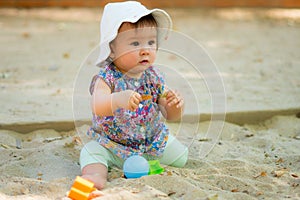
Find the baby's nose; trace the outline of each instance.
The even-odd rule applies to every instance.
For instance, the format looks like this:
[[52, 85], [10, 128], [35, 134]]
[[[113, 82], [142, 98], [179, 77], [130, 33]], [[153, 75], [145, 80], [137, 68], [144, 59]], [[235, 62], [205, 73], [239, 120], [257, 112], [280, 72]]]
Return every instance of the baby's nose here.
[[149, 53], [150, 49], [148, 48], [144, 48], [140, 49], [140, 54], [143, 55], [149, 55]]

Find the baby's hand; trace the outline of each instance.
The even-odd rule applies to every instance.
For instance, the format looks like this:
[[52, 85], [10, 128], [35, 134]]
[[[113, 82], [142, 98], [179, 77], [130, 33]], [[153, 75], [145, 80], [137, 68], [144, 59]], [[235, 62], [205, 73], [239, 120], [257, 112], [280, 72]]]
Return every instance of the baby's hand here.
[[140, 94], [131, 90], [127, 90], [119, 92], [118, 93], [116, 100], [118, 102], [117, 104], [119, 107], [127, 109], [131, 111], [135, 111], [138, 108], [139, 104], [142, 100], [142, 98]]
[[177, 91], [173, 90], [169, 90], [167, 91], [163, 94], [163, 97], [167, 98], [166, 99], [167, 104], [170, 108], [172, 106], [176, 106], [176, 108], [180, 108], [183, 107], [184, 103], [184, 99], [183, 98]]

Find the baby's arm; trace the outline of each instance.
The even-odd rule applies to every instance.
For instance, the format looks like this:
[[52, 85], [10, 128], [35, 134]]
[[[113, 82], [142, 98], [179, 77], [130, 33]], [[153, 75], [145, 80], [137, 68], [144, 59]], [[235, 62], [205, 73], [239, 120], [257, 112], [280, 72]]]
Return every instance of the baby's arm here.
[[184, 106], [184, 101], [182, 97], [177, 91], [169, 90], [162, 95], [158, 101], [159, 105], [160, 105], [161, 111], [164, 117], [168, 120], [174, 121], [180, 119], [182, 115]]
[[136, 110], [141, 100], [141, 95], [131, 90], [127, 90], [119, 92], [111, 93], [111, 89], [109, 87], [102, 79], [98, 79], [95, 85], [91, 101], [92, 111], [96, 114], [100, 116], [113, 116], [114, 111], [119, 108], [124, 108], [132, 111]]

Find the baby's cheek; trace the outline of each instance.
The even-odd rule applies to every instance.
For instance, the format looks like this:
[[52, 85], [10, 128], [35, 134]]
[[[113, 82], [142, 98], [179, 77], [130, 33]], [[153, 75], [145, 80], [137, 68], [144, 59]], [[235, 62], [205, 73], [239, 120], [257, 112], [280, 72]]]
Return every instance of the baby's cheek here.
[[138, 60], [137, 56], [133, 53], [128, 53], [130, 54], [124, 55], [124, 61], [129, 64], [126, 64], [130, 66], [135, 66], [137, 64]]

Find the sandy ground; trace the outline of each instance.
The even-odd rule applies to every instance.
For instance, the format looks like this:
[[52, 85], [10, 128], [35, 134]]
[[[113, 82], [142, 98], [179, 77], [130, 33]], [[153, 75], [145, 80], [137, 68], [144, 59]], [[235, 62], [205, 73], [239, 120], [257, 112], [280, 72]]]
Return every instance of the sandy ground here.
[[[170, 75], [169, 82], [171, 86], [183, 92], [186, 97], [187, 107], [185, 115], [188, 122], [168, 124], [173, 133], [190, 148], [189, 160], [186, 167], [182, 169], [167, 167], [164, 174], [132, 180], [122, 178], [122, 170], [112, 168], [109, 174], [109, 181], [103, 199], [300, 199], [300, 80], [299, 76], [300, 72], [300, 10], [213, 9], [209, 10], [193, 9], [168, 9], [174, 21], [174, 29], [191, 37], [207, 51], [219, 70], [217, 74], [197, 74], [189, 64], [179, 57], [162, 52], [162, 56], [157, 59], [160, 65], [172, 65], [175, 70], [165, 71]], [[82, 69], [91, 64], [85, 59], [96, 45], [99, 37], [98, 22], [102, 10], [92, 9], [42, 9], [34, 10], [0, 9], [1, 46], [0, 85], [1, 89], [0, 138], [0, 199], [61, 199], [69, 189], [76, 175], [80, 174], [78, 159], [80, 148], [88, 139], [84, 136], [87, 126], [78, 123], [77, 130], [74, 130], [72, 99], [74, 88], [78, 82], [77, 74], [82, 75]], [[226, 95], [224, 100], [219, 102], [221, 106], [226, 105], [226, 121], [206, 121], [212, 110], [213, 91], [209, 91], [205, 81], [211, 76], [224, 81], [217, 95]], [[78, 111], [75, 103], [75, 110], [80, 113], [76, 120], [88, 120], [89, 113], [86, 107]], [[182, 79], [174, 79], [179, 74]], [[200, 108], [195, 110], [195, 103]], [[189, 96], [192, 90], [193, 97]]]
[[[200, 148], [206, 143], [211, 143], [211, 138], [205, 137], [209, 123], [205, 122], [198, 124], [182, 124], [184, 137], [180, 137], [185, 144], [190, 145], [190, 156], [187, 165], [181, 169], [170, 167], [165, 167], [165, 172], [161, 175], [148, 176], [138, 179], [122, 179], [122, 171], [113, 167], [109, 174], [109, 181], [107, 187], [104, 191], [105, 196], [99, 199], [234, 199], [299, 199], [300, 189], [300, 119], [294, 116], [276, 116], [258, 125], [247, 125], [241, 126], [229, 123], [225, 123], [220, 140], [206, 158], [201, 159], [198, 154]], [[60, 199], [70, 188], [75, 176], [80, 174], [78, 159], [80, 149], [82, 145], [79, 143], [78, 136], [74, 131], [66, 132], [59, 132], [52, 130], [38, 130], [28, 134], [22, 134], [9, 131], [1, 130], [1, 158], [0, 197], [6, 199]], [[84, 126], [79, 129], [81, 139], [85, 142], [84, 131], [88, 127]], [[22, 141], [21, 149], [15, 149], [16, 138]], [[169, 124], [174, 133], [179, 127], [175, 124]], [[192, 138], [196, 139], [191, 143]]]

